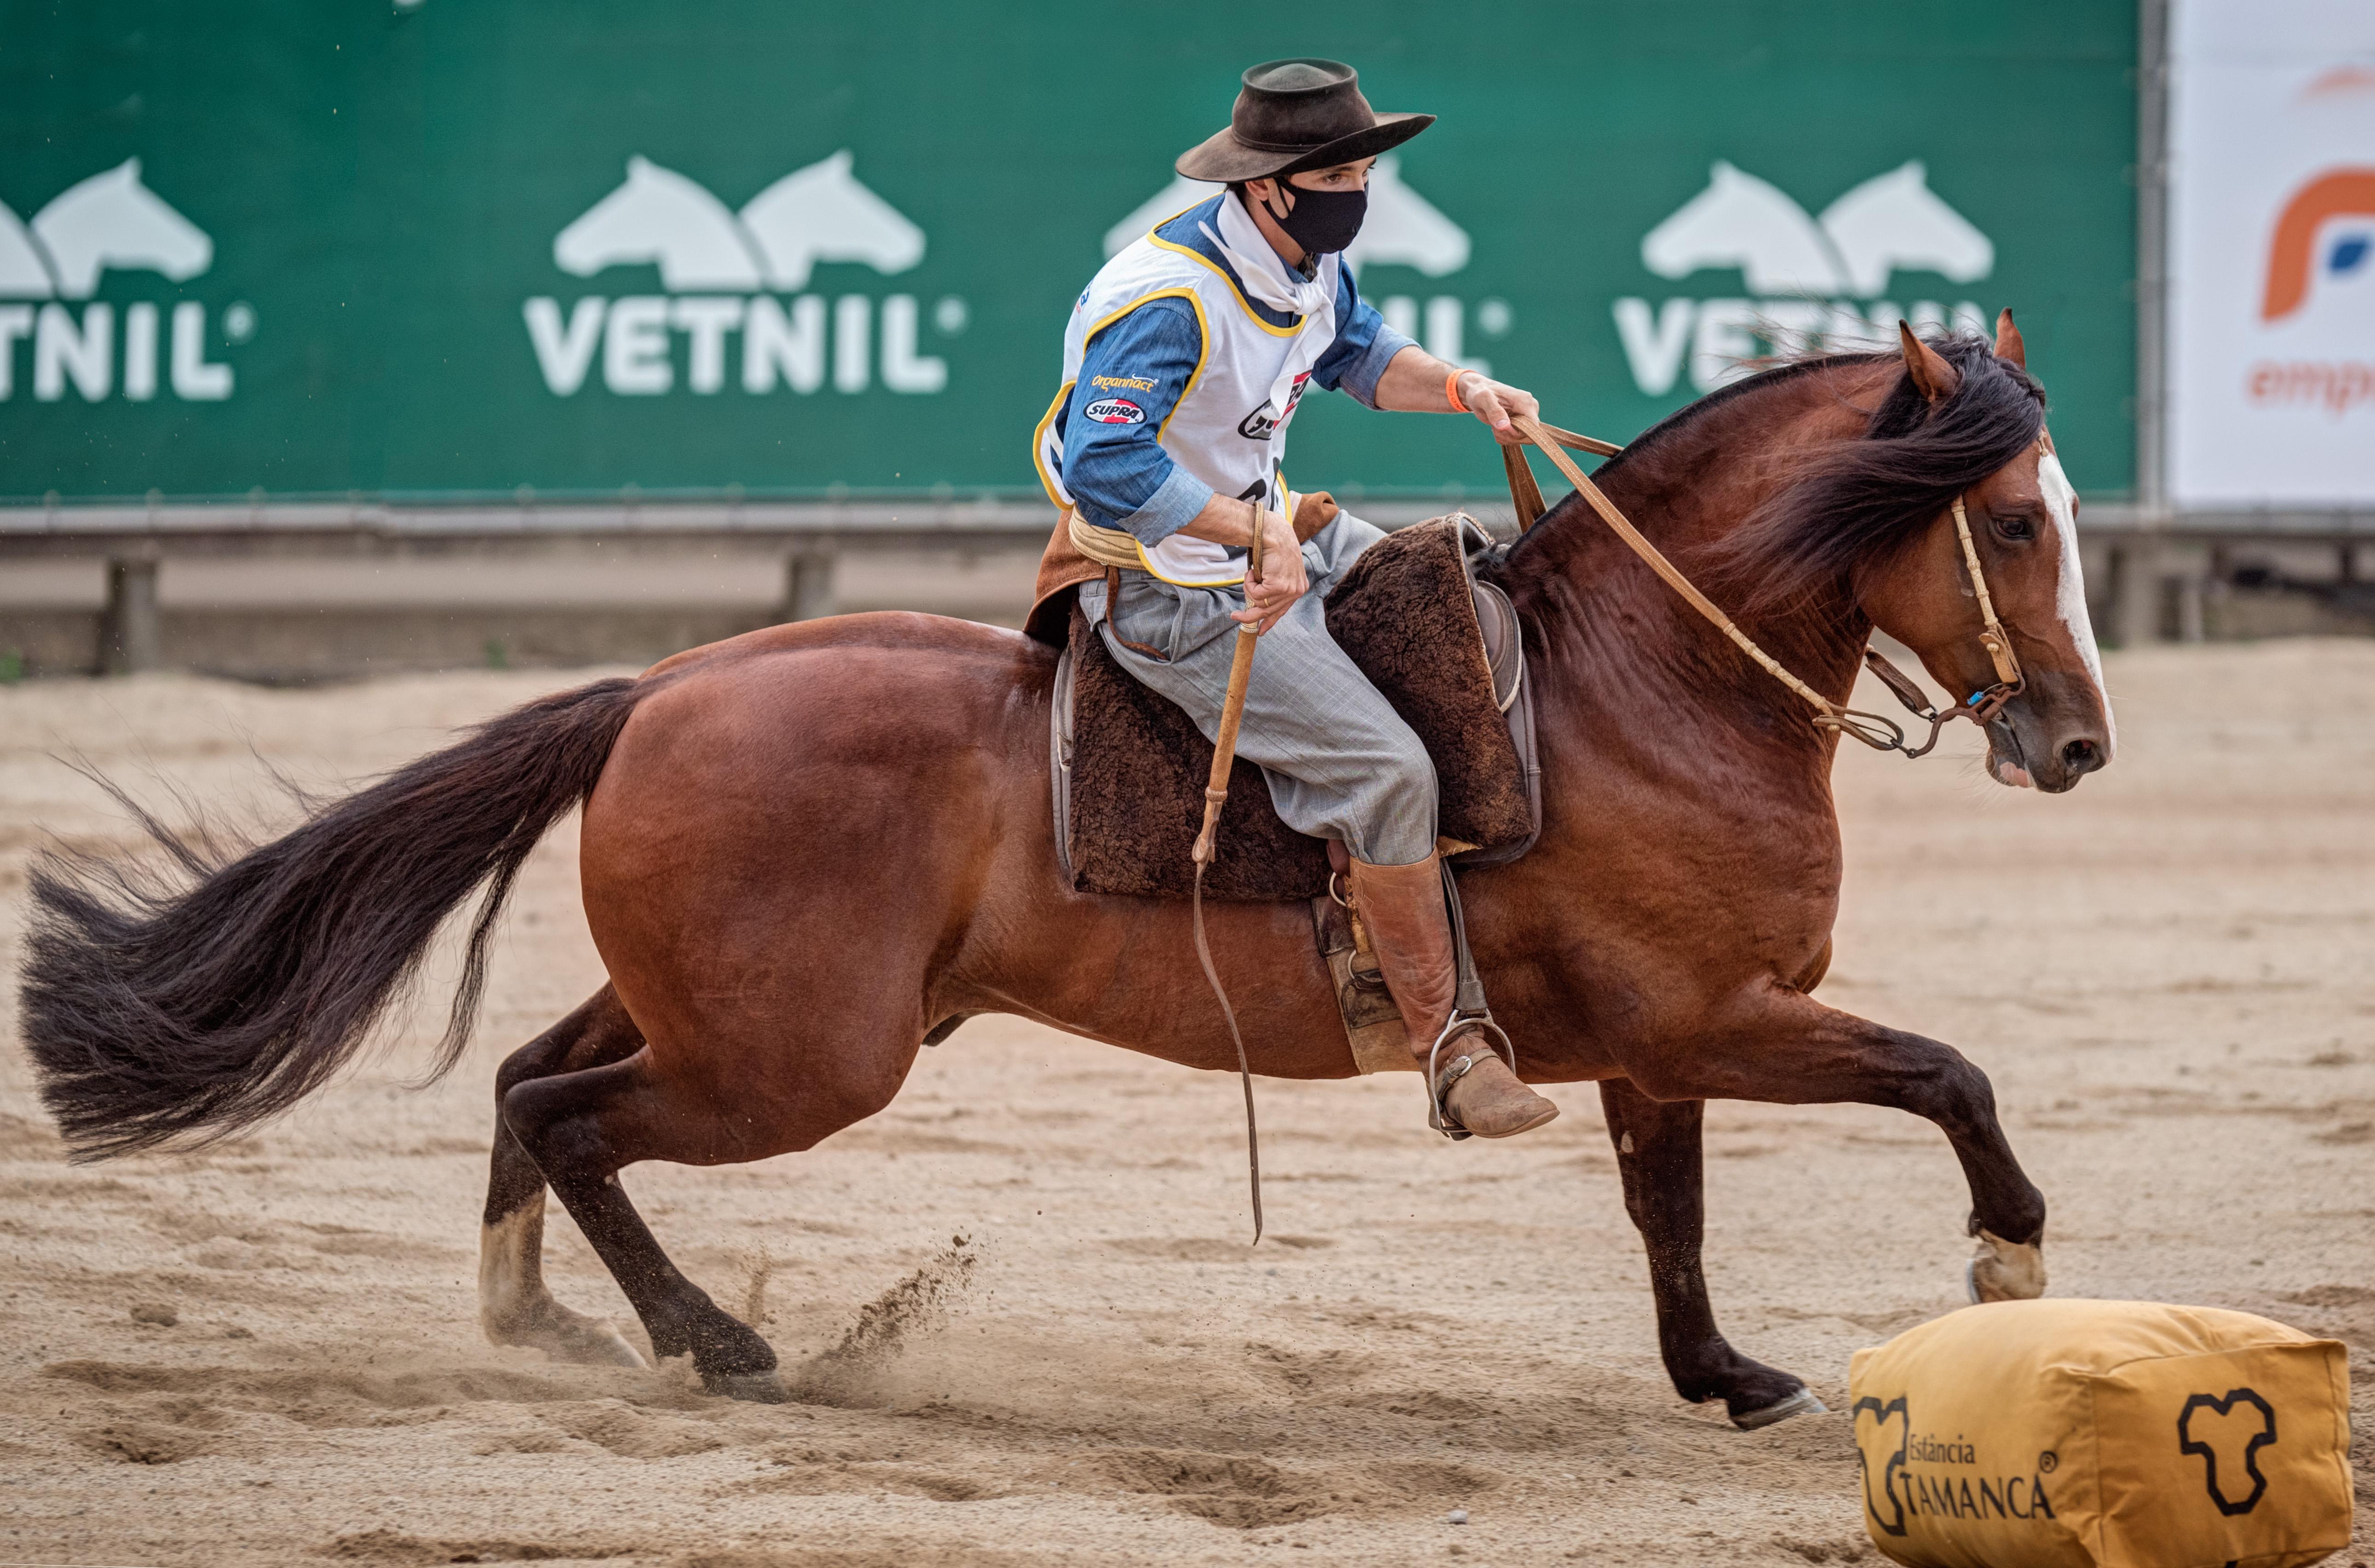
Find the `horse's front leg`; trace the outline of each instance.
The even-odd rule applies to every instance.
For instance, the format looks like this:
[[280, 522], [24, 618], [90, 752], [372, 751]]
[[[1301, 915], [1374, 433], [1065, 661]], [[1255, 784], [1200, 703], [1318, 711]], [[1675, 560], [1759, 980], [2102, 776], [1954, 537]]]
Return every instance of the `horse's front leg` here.
[[1609, 1135], [1615, 1147], [1627, 1211], [1642, 1235], [1648, 1256], [1661, 1357], [1679, 1394], [1695, 1403], [1721, 1398], [1734, 1424], [1750, 1430], [1825, 1408], [1799, 1378], [1738, 1353], [1716, 1326], [1700, 1264], [1704, 1213], [1701, 1136], [1703, 1100], [1656, 1102], [1624, 1079], [1608, 1079], [1600, 1085]]
[[1973, 1202], [1967, 1230], [1979, 1243], [1966, 1278], [1975, 1298], [1986, 1302], [2042, 1296], [2046, 1278], [2040, 1249], [2046, 1201], [2020, 1167], [1998, 1118], [1987, 1075], [1949, 1045], [1832, 1009], [1792, 989], [1773, 984], [1749, 992], [1718, 1029], [1623, 1063], [1635, 1086], [1660, 1101], [1721, 1098], [1777, 1103], [1858, 1102], [1887, 1106], [1929, 1119], [1945, 1134], [1964, 1171]]

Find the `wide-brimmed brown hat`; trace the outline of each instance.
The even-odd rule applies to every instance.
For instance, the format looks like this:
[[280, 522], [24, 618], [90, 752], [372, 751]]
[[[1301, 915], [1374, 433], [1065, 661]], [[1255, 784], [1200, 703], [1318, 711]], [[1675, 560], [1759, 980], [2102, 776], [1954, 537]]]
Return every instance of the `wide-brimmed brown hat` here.
[[1410, 139], [1434, 123], [1434, 114], [1376, 112], [1359, 89], [1357, 72], [1341, 62], [1299, 57], [1258, 65], [1244, 72], [1230, 126], [1182, 155], [1174, 165], [1179, 174], [1193, 180], [1229, 183], [1329, 167], [1377, 155]]

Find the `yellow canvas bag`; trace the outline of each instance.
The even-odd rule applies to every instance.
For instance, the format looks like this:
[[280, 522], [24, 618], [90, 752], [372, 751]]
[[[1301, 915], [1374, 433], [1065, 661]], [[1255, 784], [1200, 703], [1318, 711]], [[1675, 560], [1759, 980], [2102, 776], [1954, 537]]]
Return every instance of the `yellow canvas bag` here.
[[2345, 1348], [2245, 1313], [2140, 1303], [2039, 1300], [1987, 1303], [1956, 1312], [1852, 1356], [1850, 1394], [1869, 1536], [1885, 1556], [1914, 1568], [2278, 1568], [2311, 1563], [2348, 1545], [2353, 1523]]

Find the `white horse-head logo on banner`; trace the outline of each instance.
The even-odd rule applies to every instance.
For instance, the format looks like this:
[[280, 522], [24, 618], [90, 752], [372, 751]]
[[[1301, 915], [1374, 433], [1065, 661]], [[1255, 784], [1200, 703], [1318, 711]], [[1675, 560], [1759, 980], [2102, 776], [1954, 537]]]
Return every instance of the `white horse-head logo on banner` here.
[[1863, 297], [1877, 296], [1888, 288], [1893, 271], [1899, 268], [1933, 272], [1959, 284], [1984, 278], [1993, 270], [1994, 248], [1988, 237], [1927, 187], [1925, 167], [1917, 159], [1859, 184], [1826, 207], [1818, 221], [1838, 253], [1849, 293]]
[[897, 274], [921, 262], [927, 243], [922, 230], [852, 176], [852, 154], [845, 149], [775, 181], [741, 209], [740, 220], [765, 259], [771, 286], [793, 291], [805, 287], [817, 261], [859, 262], [885, 274]]
[[664, 287], [671, 290], [755, 289], [761, 285], [761, 270], [756, 253], [731, 211], [697, 183], [639, 156], [629, 158], [626, 182], [562, 230], [554, 241], [553, 259], [563, 271], [588, 277], [614, 265], [657, 264]]
[[817, 261], [856, 261], [890, 275], [911, 268], [924, 258], [923, 230], [853, 177], [851, 153], [845, 149], [773, 183], [736, 214], [697, 183], [639, 156], [629, 159], [627, 181], [561, 230], [554, 241], [553, 258], [561, 270], [585, 277], [620, 264], [656, 264], [669, 291], [793, 289], [804, 288]]
[[139, 159], [136, 158], [72, 185], [41, 208], [28, 227], [5, 206], [0, 206], [0, 296], [87, 300], [96, 292], [101, 273], [110, 269], [151, 269], [178, 283], [200, 275], [212, 264], [214, 247], [209, 237], [141, 183]]
[[1644, 236], [1641, 251], [1644, 265], [1663, 277], [1680, 278], [1705, 268], [1739, 267], [1750, 290], [1764, 295], [1881, 295], [1898, 267], [1931, 271], [1960, 283], [1984, 277], [1993, 269], [1994, 251], [1989, 238], [1927, 188], [1924, 165], [1913, 160], [1855, 186], [1814, 218], [1792, 198], [1771, 183], [1720, 159], [1713, 165], [1708, 186]]

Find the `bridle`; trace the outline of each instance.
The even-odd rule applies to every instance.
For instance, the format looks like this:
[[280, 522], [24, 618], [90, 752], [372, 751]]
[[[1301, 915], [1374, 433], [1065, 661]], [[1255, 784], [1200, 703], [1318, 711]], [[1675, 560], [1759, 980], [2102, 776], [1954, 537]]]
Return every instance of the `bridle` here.
[[[1908, 747], [1901, 730], [1896, 733], [1894, 745], [1879, 749], [1901, 750], [1911, 760], [1934, 749], [1943, 725], [1956, 717], [1968, 717], [1982, 727], [1998, 716], [2005, 704], [2025, 689], [2025, 679], [2009, 639], [1993, 608], [1989, 588], [1979, 560], [1963, 496], [1957, 493], [1951, 507], [1967, 570], [1974, 586], [1982, 619], [1979, 641], [1991, 658], [1997, 680], [1973, 694], [1959, 706], [1941, 712], [1932, 705], [1921, 688], [1876, 649], [1866, 647], [1864, 662], [1910, 713], [1930, 725], [1929, 736], [1919, 749]], [[1895, 730], [1894, 721], [1883, 721]]]
[[[1542, 450], [1601, 518], [1653, 572], [1746, 654], [1814, 709], [1814, 726], [1844, 734], [1877, 750], [1902, 752], [1910, 760], [1932, 751], [1945, 723], [1963, 716], [1982, 726], [1998, 717], [2006, 704], [2025, 689], [2024, 677], [2009, 636], [1997, 615], [1972, 535], [1964, 497], [1958, 493], [1950, 503], [1964, 561], [1975, 591], [1981, 619], [1979, 641], [1990, 657], [1996, 680], [1943, 713], [1931, 702], [1923, 690], [1876, 649], [1865, 649], [1864, 662], [1915, 718], [1929, 723], [1929, 735], [1918, 748], [1908, 744], [1904, 728], [1888, 716], [1847, 708], [1814, 690], [1759, 647], [1637, 530], [1561, 448], [1570, 448], [1608, 457], [1623, 448], [1518, 416], [1511, 423], [1523, 438]], [[1521, 447], [1505, 444], [1502, 452], [1519, 528], [1530, 529], [1546, 509]], [[2052, 454], [2050, 437], [2041, 430], [2037, 441], [2041, 453]]]

